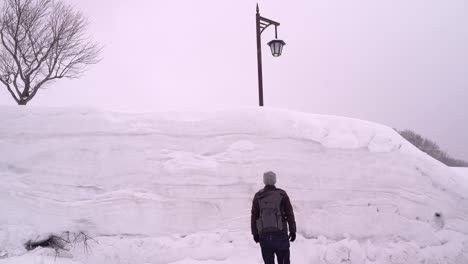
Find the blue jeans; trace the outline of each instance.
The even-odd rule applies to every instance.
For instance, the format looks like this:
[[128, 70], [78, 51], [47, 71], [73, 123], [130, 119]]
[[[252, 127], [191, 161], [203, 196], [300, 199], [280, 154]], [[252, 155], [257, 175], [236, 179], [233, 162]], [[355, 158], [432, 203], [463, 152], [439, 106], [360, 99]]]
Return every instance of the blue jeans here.
[[274, 257], [276, 253], [278, 264], [290, 264], [290, 255], [289, 246], [290, 248], [289, 239], [287, 234], [278, 234], [265, 234], [260, 237], [260, 243], [262, 254], [263, 259], [265, 264], [275, 264]]

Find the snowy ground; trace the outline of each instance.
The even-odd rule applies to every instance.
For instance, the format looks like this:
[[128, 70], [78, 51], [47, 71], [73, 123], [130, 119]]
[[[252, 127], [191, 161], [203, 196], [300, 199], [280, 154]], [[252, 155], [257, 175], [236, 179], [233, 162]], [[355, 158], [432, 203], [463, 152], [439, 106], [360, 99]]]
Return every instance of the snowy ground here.
[[460, 167], [453, 167], [455, 168], [451, 168], [455, 171], [460, 175], [463, 177], [465, 177], [465, 179], [468, 179], [468, 168]]
[[[263, 171], [272, 170], [278, 174], [278, 186], [288, 191], [295, 209], [299, 234], [291, 249], [292, 263], [352, 263], [398, 264], [409, 263], [439, 263], [468, 264], [468, 174], [444, 166], [416, 149], [388, 127], [364, 121], [331, 116], [316, 115], [264, 108], [228, 110], [208, 113], [171, 113], [137, 114], [114, 113], [85, 109], [56, 109], [0, 107], [0, 264], [11, 263], [105, 264], [110, 263], [153, 264], [164, 263], [183, 264], [202, 263], [207, 264], [262, 263], [259, 247], [252, 241], [249, 229], [251, 198], [260, 187]], [[80, 244], [57, 256], [53, 250], [42, 247], [27, 253], [23, 243], [66, 231], [75, 232], [83, 231], [95, 238], [98, 243], [91, 241], [87, 253]]]

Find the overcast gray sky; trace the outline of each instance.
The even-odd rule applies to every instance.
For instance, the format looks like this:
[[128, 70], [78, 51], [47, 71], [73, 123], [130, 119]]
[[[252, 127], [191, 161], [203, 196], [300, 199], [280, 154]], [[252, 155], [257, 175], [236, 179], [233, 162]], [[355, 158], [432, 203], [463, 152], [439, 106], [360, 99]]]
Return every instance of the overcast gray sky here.
[[[468, 100], [468, 7], [465, 0], [355, 0], [351, 1], [321, 0], [270, 1], [259, 1], [262, 16], [281, 22], [278, 36], [287, 42], [282, 57], [274, 58], [270, 55], [266, 43], [274, 37], [274, 31], [271, 27], [262, 33], [265, 105], [315, 113], [339, 115], [379, 122], [398, 129], [412, 129], [436, 141], [454, 157], [468, 160], [468, 118], [466, 104]], [[255, 1], [248, 0], [240, 1], [201, 0], [193, 1], [170, 0], [64, 0], [83, 12], [90, 20], [89, 31], [93, 38], [104, 45], [103, 60], [91, 68], [83, 78], [71, 81], [62, 80], [39, 92], [29, 105], [44, 106], [87, 106], [126, 111], [158, 111], [163, 110], [254, 106], [258, 105], [255, 30]], [[3, 87], [0, 92], [0, 105], [13, 105], [13, 100]]]

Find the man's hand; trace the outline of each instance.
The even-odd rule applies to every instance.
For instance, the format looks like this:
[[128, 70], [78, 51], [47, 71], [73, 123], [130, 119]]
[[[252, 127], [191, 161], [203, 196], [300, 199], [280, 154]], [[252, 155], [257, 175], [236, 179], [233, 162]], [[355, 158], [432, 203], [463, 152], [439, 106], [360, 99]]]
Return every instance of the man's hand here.
[[259, 243], [259, 235], [257, 234], [252, 236], [254, 237], [253, 238], [256, 243]]
[[294, 242], [296, 238], [296, 233], [290, 233], [289, 237], [291, 242]]

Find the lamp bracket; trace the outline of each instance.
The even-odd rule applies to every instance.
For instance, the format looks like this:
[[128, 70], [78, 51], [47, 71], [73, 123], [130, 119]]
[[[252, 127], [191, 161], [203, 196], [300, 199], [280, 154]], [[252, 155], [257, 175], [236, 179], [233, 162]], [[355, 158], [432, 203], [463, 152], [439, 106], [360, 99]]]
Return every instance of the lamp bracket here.
[[277, 26], [278, 26], [281, 24], [277, 22], [263, 17], [259, 15], [258, 16], [259, 21], [260, 33], [261, 33], [268, 27], [272, 25], [276, 26], [275, 27], [275, 37], [277, 34]]

